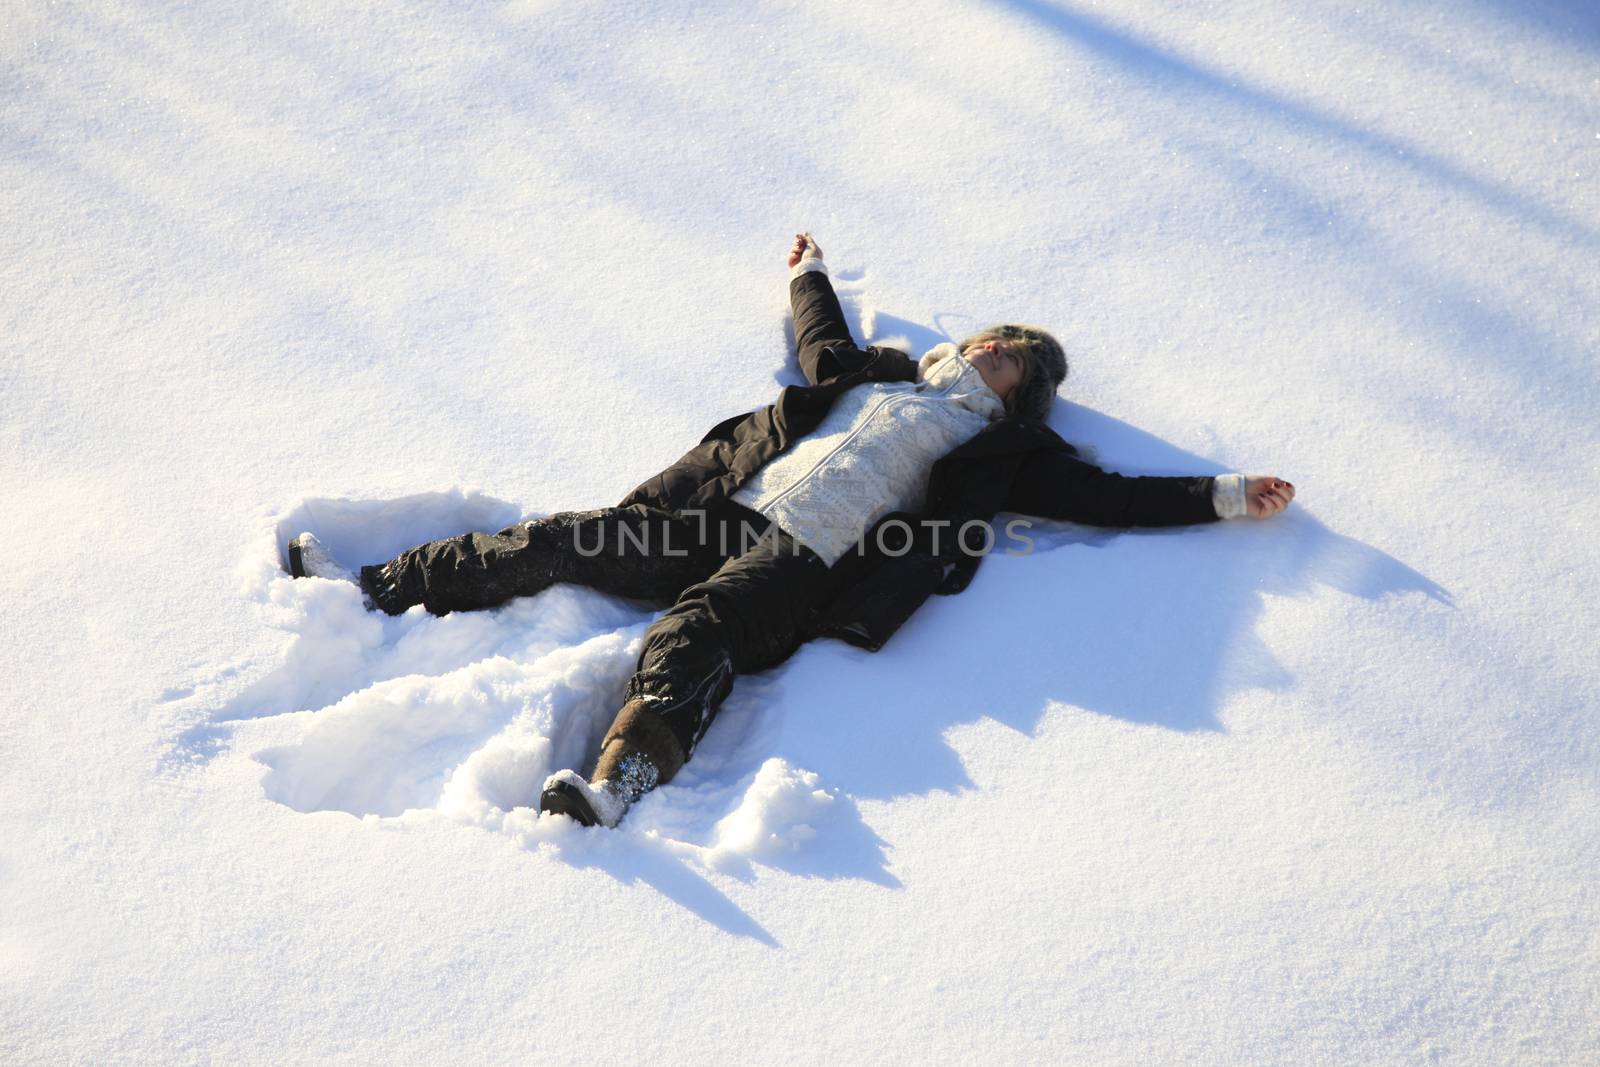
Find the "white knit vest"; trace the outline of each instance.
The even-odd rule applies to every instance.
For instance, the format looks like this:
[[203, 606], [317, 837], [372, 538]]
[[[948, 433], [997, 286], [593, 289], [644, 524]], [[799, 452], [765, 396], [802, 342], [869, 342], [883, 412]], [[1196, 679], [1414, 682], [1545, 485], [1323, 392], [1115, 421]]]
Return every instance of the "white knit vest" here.
[[899, 510], [918, 511], [922, 506], [928, 476], [934, 462], [1005, 413], [1002, 401], [983, 381], [979, 372], [948, 343], [934, 348], [919, 362], [919, 381], [865, 384], [850, 389], [838, 397], [820, 425], [764, 466], [731, 497], [765, 516], [833, 566], [882, 515]]

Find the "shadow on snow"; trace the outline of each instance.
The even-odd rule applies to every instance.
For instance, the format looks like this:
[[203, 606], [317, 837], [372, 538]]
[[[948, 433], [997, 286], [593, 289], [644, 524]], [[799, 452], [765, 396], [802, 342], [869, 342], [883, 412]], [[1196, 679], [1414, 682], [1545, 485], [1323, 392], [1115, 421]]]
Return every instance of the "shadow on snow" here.
[[[295, 809], [392, 816], [427, 808], [552, 849], [575, 865], [601, 867], [622, 882], [643, 881], [720, 928], [770, 944], [773, 939], [691, 867], [696, 864], [747, 881], [757, 863], [810, 877], [863, 879], [894, 888], [883, 841], [864, 823], [853, 800], [966, 789], [972, 784], [944, 736], [953, 727], [987, 717], [1030, 735], [1056, 704], [1181, 731], [1222, 729], [1217, 711], [1242, 688], [1286, 689], [1293, 681], [1253, 632], [1265, 595], [1302, 597], [1325, 585], [1365, 600], [1414, 591], [1448, 604], [1440, 587], [1380, 551], [1328, 530], [1301, 507], [1270, 523], [1123, 533], [1036, 522], [1034, 558], [993, 556], [959, 598], [935, 598], [877, 656], [834, 642], [813, 643], [781, 668], [741, 679], [695, 758], [673, 783], [642, 800], [616, 835], [583, 834], [530, 812], [545, 773], [591, 761], [629, 675], [653, 607], [563, 585], [492, 611], [433, 617], [418, 609], [394, 619], [364, 611], [355, 588], [342, 583], [292, 581], [281, 574], [283, 542], [301, 529], [314, 529], [343, 561], [378, 561], [414, 543], [470, 529], [499, 529], [521, 517], [514, 504], [456, 490], [385, 501], [308, 500], [281, 518], [255, 548], [253, 585], [270, 619], [292, 635], [284, 663], [176, 736], [170, 762], [182, 766], [211, 760], [240, 722], [288, 714], [307, 720], [296, 741], [261, 751], [266, 795]], [[1192, 473], [1216, 466], [1107, 416], [1063, 402], [1053, 421], [1108, 466], [1129, 473]], [[174, 691], [177, 703], [204, 703], [204, 697]]]

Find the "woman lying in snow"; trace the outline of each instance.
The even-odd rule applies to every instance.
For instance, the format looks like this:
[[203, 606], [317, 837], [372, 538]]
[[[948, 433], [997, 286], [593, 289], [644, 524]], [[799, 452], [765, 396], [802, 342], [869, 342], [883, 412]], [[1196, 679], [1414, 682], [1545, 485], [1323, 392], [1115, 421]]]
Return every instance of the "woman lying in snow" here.
[[[1002, 544], [990, 521], [1002, 511], [1102, 526], [1162, 526], [1277, 515], [1293, 500], [1294, 486], [1274, 477], [1122, 477], [1091, 466], [1043, 423], [1068, 364], [1057, 340], [1033, 326], [1002, 325], [955, 344], [939, 344], [917, 361], [892, 348], [855, 345], [813, 239], [802, 233], [787, 256], [798, 359], [808, 384], [784, 388], [773, 405], [721, 422], [694, 448], [612, 508], [551, 515], [491, 534], [471, 533], [426, 544], [351, 576], [307, 533], [287, 546], [292, 574], [357, 580], [373, 606], [394, 615], [420, 603], [432, 613], [489, 608], [566, 581], [614, 594], [672, 604], [647, 631], [637, 668], [588, 780], [569, 769], [554, 773], [543, 786], [540, 809], [611, 828], [646, 791], [672, 779], [705, 734], [736, 675], [774, 667], [812, 636], [834, 636], [875, 652], [929, 595], [965, 589], [985, 553]], [[1015, 519], [1005, 532], [1015, 552]]]

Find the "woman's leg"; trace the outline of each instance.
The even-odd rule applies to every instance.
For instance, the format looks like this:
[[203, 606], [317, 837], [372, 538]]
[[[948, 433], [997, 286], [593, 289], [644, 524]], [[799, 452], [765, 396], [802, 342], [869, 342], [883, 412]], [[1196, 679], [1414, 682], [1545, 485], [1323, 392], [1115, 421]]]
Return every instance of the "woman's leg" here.
[[434, 614], [494, 607], [514, 597], [532, 595], [557, 582], [573, 582], [613, 594], [669, 602], [686, 586], [709, 575], [727, 555], [718, 551], [717, 527], [698, 514], [680, 515], [638, 505], [632, 507], [561, 513], [517, 524], [495, 533], [469, 533], [417, 546], [384, 564], [361, 568], [360, 583], [375, 605], [390, 614], [399, 614], [419, 603]]
[[[803, 643], [812, 611], [826, 601], [830, 584], [827, 564], [777, 529], [759, 547], [729, 560], [709, 578], [687, 588], [647, 632], [636, 673], [629, 683], [626, 701], [604, 740], [586, 795], [599, 821], [611, 826], [639, 795], [672, 778], [693, 752], [713, 720], [736, 675], [761, 670], [780, 664]], [[573, 772], [563, 772], [548, 783], [541, 807], [582, 817], [579, 811], [563, 805], [563, 796], [583, 787]], [[553, 800], [550, 786], [563, 777]]]

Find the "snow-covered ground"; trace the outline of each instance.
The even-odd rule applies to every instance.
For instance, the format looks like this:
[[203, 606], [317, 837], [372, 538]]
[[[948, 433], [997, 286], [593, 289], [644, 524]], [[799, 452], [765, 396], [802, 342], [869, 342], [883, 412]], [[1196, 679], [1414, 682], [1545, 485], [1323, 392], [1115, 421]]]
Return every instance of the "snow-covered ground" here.
[[[1600, 11], [1588, 0], [1353, 3], [1024, 0], [831, 3], [9, 3], [0, 18], [0, 484], [5, 484], [0, 743], [0, 1062], [613, 1062], [1586, 1064], [1600, 1056], [1600, 561], [1600, 181]], [[1052, 424], [1116, 470], [1281, 473], [1301, 492], [1285, 518], [1149, 534], [1050, 528], [1029, 558], [993, 557], [965, 595], [934, 600], [878, 656], [822, 641], [767, 675], [742, 680], [693, 763], [610, 833], [529, 811], [544, 773], [591, 757], [651, 615], [642, 606], [566, 586], [482, 615], [371, 617], [348, 586], [285, 579], [277, 555], [285, 532], [314, 528], [349, 562], [369, 562], [422, 538], [616, 500], [726, 416], [767, 402], [792, 376], [783, 252], [800, 228], [817, 234], [860, 334], [926, 345], [1008, 318], [1054, 327], [1075, 361]]]

